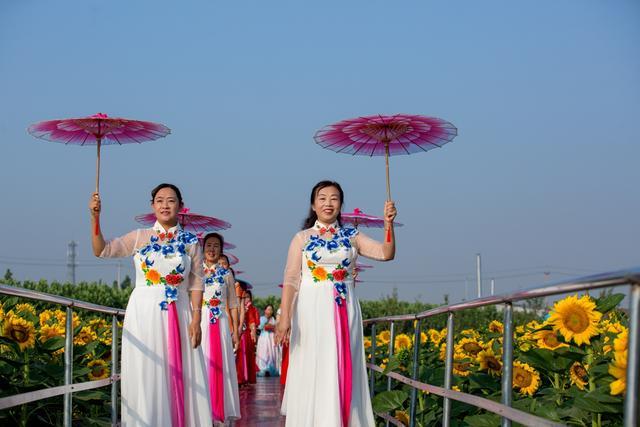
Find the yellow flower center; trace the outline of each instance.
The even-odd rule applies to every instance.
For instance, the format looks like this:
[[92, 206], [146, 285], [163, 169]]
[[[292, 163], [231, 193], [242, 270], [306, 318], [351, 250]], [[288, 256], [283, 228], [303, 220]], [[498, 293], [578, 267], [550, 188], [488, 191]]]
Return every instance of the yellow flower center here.
[[462, 348], [467, 352], [475, 356], [483, 349], [480, 345], [474, 342], [470, 342], [463, 344]]
[[29, 334], [27, 328], [21, 325], [13, 325], [10, 334], [11, 338], [15, 341], [19, 343], [23, 343], [27, 342], [29, 338]]
[[586, 313], [582, 311], [575, 311], [571, 312], [567, 318], [565, 319], [564, 326], [570, 330], [575, 333], [580, 333], [584, 331], [588, 328], [589, 324], [589, 320]]
[[514, 367], [513, 378], [514, 385], [520, 388], [526, 388], [530, 386], [532, 382], [533, 378], [531, 374], [525, 370], [519, 367]]

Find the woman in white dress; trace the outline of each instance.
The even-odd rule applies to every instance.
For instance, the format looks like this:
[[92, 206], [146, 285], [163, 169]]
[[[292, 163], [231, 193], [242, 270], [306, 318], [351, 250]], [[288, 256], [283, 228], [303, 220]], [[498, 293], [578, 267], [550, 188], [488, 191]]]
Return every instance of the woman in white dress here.
[[171, 184], [161, 184], [152, 191], [151, 206], [157, 219], [153, 227], [131, 231], [125, 235], [106, 242], [99, 227], [101, 204], [98, 193], [93, 194], [89, 204], [92, 220], [92, 245], [95, 256], [107, 258], [132, 256], [136, 273], [135, 287], [129, 299], [123, 324], [121, 384], [121, 426], [126, 427], [170, 426], [175, 427], [212, 426], [211, 413], [204, 358], [199, 346], [201, 339], [201, 311], [203, 290], [202, 269], [202, 253], [196, 236], [183, 230], [177, 222], [178, 212], [184, 206], [179, 188]]
[[340, 212], [344, 199], [343, 191], [338, 183], [323, 180], [312, 189], [310, 200], [310, 212], [302, 230], [293, 237], [289, 249], [283, 285], [280, 321], [277, 326], [277, 342], [289, 343], [289, 371], [281, 411], [286, 417], [286, 425], [298, 427], [346, 427], [375, 426], [368, 387], [363, 340], [362, 317], [352, 278], [358, 254], [381, 261], [392, 260], [395, 254], [395, 240], [393, 226], [396, 210], [393, 202], [387, 201], [384, 209], [385, 229], [390, 235], [390, 242], [378, 243], [353, 228], [341, 226]]
[[[202, 346], [206, 362], [213, 417], [214, 422], [223, 422], [241, 418], [235, 361], [234, 350], [238, 343], [237, 330], [237, 320], [238, 304], [234, 287], [235, 281], [231, 272], [220, 265], [219, 261], [224, 243], [224, 238], [218, 233], [209, 233], [203, 239], [205, 289], [204, 294], [201, 325], [203, 333]], [[227, 316], [227, 311], [224, 307], [229, 308], [230, 320]]]
[[269, 304], [264, 308], [264, 316], [260, 316], [260, 323], [258, 327], [260, 333], [257, 344], [256, 353], [256, 360], [259, 371], [257, 376], [277, 376], [279, 369], [277, 364], [278, 360], [278, 349], [275, 340], [275, 328], [276, 322], [273, 316], [273, 306]]

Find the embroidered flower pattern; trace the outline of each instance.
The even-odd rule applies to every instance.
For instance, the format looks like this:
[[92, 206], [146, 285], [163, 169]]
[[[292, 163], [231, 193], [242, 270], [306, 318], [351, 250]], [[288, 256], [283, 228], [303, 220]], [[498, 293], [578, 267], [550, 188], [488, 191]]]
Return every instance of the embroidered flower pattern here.
[[178, 300], [178, 287], [184, 280], [184, 275], [185, 269], [181, 263], [168, 274], [162, 276], [159, 271], [153, 268], [154, 262], [149, 256], [153, 254], [161, 255], [165, 258], [172, 258], [178, 255], [182, 256], [186, 254], [187, 245], [189, 245], [197, 243], [197, 237], [191, 233], [179, 230], [176, 232], [160, 233], [156, 236], [152, 236], [148, 244], [137, 251], [143, 259], [140, 266], [145, 278], [147, 286], [163, 284], [165, 288], [165, 299], [159, 304], [162, 311], [167, 309], [169, 304], [173, 303]]
[[348, 249], [352, 248], [350, 239], [357, 234], [357, 230], [353, 228], [339, 228], [336, 230], [332, 228], [335, 232], [330, 240], [325, 240], [319, 236], [311, 235], [304, 248], [307, 258], [307, 266], [311, 273], [314, 282], [316, 283], [328, 280], [332, 282], [336, 291], [335, 303], [340, 306], [346, 298], [347, 294], [347, 287], [344, 281], [349, 276], [348, 269], [351, 263], [350, 258], [345, 258], [338, 264], [334, 268], [330, 273], [326, 268], [318, 265], [322, 258], [317, 251], [318, 248], [324, 248], [331, 253], [335, 253], [342, 248]]
[[[219, 266], [217, 266], [212, 269], [205, 268], [204, 271], [205, 277], [204, 281], [207, 298], [203, 298], [203, 306], [208, 307], [210, 314], [210, 323], [215, 324], [218, 320], [222, 312], [222, 306], [221, 308], [223, 287], [225, 284], [224, 276], [230, 271]], [[209, 289], [214, 291], [209, 299]]]

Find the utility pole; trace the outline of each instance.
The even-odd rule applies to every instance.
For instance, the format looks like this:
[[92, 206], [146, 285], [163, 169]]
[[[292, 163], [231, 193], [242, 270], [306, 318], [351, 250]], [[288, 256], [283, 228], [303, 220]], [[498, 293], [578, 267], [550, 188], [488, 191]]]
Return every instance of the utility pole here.
[[76, 260], [76, 250], [77, 244], [75, 241], [71, 241], [68, 245], [67, 257], [68, 279], [69, 282], [74, 285], [76, 284], [76, 269], [77, 265]]
[[477, 288], [477, 297], [480, 298], [482, 297], [482, 288], [481, 267], [481, 257], [480, 253], [476, 253], [476, 262]]

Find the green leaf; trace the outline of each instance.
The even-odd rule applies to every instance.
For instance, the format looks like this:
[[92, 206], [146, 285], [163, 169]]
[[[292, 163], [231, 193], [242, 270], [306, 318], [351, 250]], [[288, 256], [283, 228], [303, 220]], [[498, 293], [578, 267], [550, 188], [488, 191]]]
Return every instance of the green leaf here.
[[47, 351], [52, 352], [56, 351], [64, 347], [65, 345], [65, 337], [53, 337], [41, 344], [41, 348], [42, 348]]
[[501, 417], [495, 414], [482, 414], [480, 415], [468, 416], [464, 418], [464, 422], [468, 425], [472, 427], [494, 427], [500, 425], [501, 421]]
[[393, 355], [390, 359], [386, 365], [384, 370], [384, 374], [397, 370], [401, 365], [401, 361], [399, 359], [397, 355]]
[[617, 307], [620, 302], [624, 299], [625, 295], [620, 293], [613, 294], [602, 298], [598, 298], [596, 301], [596, 310], [600, 311], [601, 313], [605, 313]]
[[575, 397], [573, 404], [577, 407], [584, 410], [591, 412], [600, 413], [619, 413], [621, 409], [609, 404], [600, 403], [598, 400], [588, 394], [587, 395]]
[[398, 390], [393, 391], [386, 391], [379, 394], [375, 395], [372, 401], [372, 405], [375, 412], [388, 412], [395, 409], [400, 408], [403, 404], [408, 398], [408, 394], [406, 392]]

